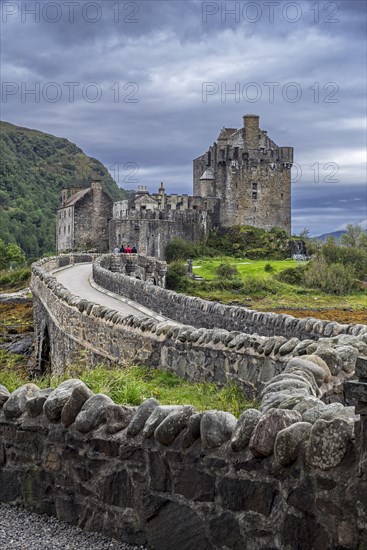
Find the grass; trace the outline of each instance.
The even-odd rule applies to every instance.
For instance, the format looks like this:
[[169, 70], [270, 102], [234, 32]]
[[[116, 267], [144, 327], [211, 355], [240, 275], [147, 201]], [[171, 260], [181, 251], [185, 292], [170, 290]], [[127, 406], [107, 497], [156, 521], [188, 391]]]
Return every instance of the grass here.
[[31, 273], [30, 267], [25, 267], [9, 270], [0, 270], [0, 292], [15, 292], [18, 290], [28, 287], [30, 283]]
[[[307, 310], [311, 313], [305, 312], [305, 316], [312, 315], [312, 311], [316, 311], [324, 309], [333, 311], [327, 313], [327, 318], [334, 318], [343, 322], [367, 323], [367, 296], [366, 291], [355, 291], [349, 295], [339, 296], [327, 294], [315, 289], [311, 289], [301, 286], [288, 284], [275, 280], [273, 276], [283, 270], [296, 266], [297, 262], [291, 259], [283, 260], [262, 260], [236, 259], [224, 256], [215, 258], [204, 258], [195, 260], [194, 273], [203, 277], [208, 284], [197, 282], [191, 284], [188, 293], [205, 299], [218, 301], [225, 303], [238, 303], [258, 310], [269, 311], [293, 310], [298, 311], [297, 316], [302, 316], [302, 310]], [[210, 288], [210, 282], [219, 281], [215, 271], [221, 263], [227, 263], [236, 267], [239, 274], [239, 278], [244, 284], [242, 290], [221, 289], [219, 284], [214, 288]], [[267, 264], [271, 265], [271, 271], [264, 270]], [[346, 316], [345, 311], [351, 312]], [[313, 316], [317, 316], [316, 312]]]
[[54, 376], [29, 379], [26, 370], [22, 357], [0, 351], [0, 384], [4, 385], [11, 392], [22, 385], [31, 381], [41, 388], [56, 387], [62, 382], [70, 378], [79, 378], [95, 393], [102, 393], [112, 398], [115, 403], [123, 405], [138, 405], [150, 397], [156, 398], [161, 404], [168, 405], [190, 404], [200, 411], [211, 409], [217, 409], [227, 411], [238, 417], [244, 409], [257, 406], [255, 402], [248, 402], [235, 383], [219, 389], [214, 383], [192, 383], [167, 372], [136, 366], [124, 368], [119, 367], [111, 369], [101, 366], [90, 369], [76, 365], [67, 369], [62, 376]]
[[[230, 257], [223, 256], [218, 258], [210, 258], [199, 260], [195, 260], [194, 269], [194, 273], [203, 277], [207, 280], [214, 280], [216, 277], [215, 270], [221, 263], [227, 263], [236, 266], [237, 270], [242, 278], [248, 276], [252, 277], [259, 276], [267, 278], [271, 278], [272, 275], [290, 267], [295, 267], [298, 263], [292, 259], [282, 260], [252, 260], [244, 258], [240, 259], [236, 258], [235, 261]], [[265, 271], [265, 267], [269, 262], [274, 271], [269, 272]]]

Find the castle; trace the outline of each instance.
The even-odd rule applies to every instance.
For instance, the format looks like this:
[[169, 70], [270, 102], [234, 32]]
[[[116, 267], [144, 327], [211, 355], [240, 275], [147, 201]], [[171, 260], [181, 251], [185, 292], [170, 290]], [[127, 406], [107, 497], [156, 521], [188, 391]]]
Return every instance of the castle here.
[[173, 238], [178, 237], [194, 241], [203, 239], [211, 229], [224, 228], [236, 225], [250, 225], [268, 230], [276, 226], [291, 232], [291, 170], [293, 159], [293, 147], [278, 147], [259, 126], [259, 115], [244, 115], [242, 128], [223, 128], [214, 144], [202, 155], [193, 161], [193, 196], [166, 193], [162, 182], [157, 193], [150, 194], [145, 186], [139, 186], [134, 196], [125, 200], [114, 202], [103, 190], [100, 182], [93, 182], [89, 188], [62, 189], [62, 204], [58, 210], [57, 225], [57, 252], [86, 249], [95, 249], [103, 253], [121, 244], [134, 244], [141, 254], [163, 258], [166, 246]]

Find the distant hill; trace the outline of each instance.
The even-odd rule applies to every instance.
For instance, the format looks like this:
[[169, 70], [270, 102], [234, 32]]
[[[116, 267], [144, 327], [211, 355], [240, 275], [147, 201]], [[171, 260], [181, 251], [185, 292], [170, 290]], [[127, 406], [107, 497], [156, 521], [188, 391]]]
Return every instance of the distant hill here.
[[336, 240], [340, 240], [343, 234], [347, 233], [346, 232], [345, 230], [340, 230], [338, 231], [332, 232], [324, 234], [314, 237], [314, 238], [318, 240], [325, 241], [330, 237], [334, 238]]
[[81, 149], [66, 139], [57, 137], [35, 130], [19, 127], [6, 122], [0, 122], [0, 236], [6, 243], [15, 242], [22, 248], [28, 258], [33, 258], [55, 251], [55, 231], [56, 209], [60, 205], [61, 187], [88, 186], [93, 178], [101, 180], [104, 189], [114, 200], [126, 198], [126, 194], [116, 183], [101, 162], [85, 155]]
[[322, 241], [326, 241], [329, 237], [332, 237], [337, 240], [340, 240], [341, 236], [347, 232], [344, 230], [339, 230], [341, 231], [337, 231], [324, 234], [314, 237], [314, 238]]

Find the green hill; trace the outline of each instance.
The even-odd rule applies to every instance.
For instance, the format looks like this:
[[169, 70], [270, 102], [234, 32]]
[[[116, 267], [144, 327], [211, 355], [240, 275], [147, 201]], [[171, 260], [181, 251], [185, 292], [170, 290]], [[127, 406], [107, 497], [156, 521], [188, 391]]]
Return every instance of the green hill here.
[[61, 187], [88, 186], [93, 178], [101, 180], [104, 189], [114, 200], [126, 198], [126, 192], [119, 188], [106, 169], [99, 161], [84, 154], [82, 150], [68, 140], [35, 130], [19, 127], [6, 122], [0, 122], [0, 238], [7, 243], [14, 242], [20, 246], [28, 258], [34, 258], [55, 251], [55, 232], [56, 210], [60, 204]]

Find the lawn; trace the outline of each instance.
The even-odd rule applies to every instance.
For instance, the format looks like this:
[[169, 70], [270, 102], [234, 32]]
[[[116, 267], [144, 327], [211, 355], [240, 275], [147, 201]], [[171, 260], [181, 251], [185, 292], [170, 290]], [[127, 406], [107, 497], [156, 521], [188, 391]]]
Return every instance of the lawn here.
[[[195, 275], [199, 275], [203, 277], [207, 280], [212, 280], [216, 278], [215, 270], [221, 263], [228, 263], [236, 267], [241, 277], [250, 276], [252, 277], [259, 276], [270, 278], [274, 274], [288, 268], [297, 266], [297, 262], [293, 259], [281, 260], [250, 260], [245, 258], [241, 259], [236, 258], [235, 261], [233, 258], [224, 256], [219, 258], [209, 258], [200, 260], [196, 260], [193, 267]], [[266, 272], [264, 269], [267, 264], [271, 265], [273, 269], [271, 272]]]

